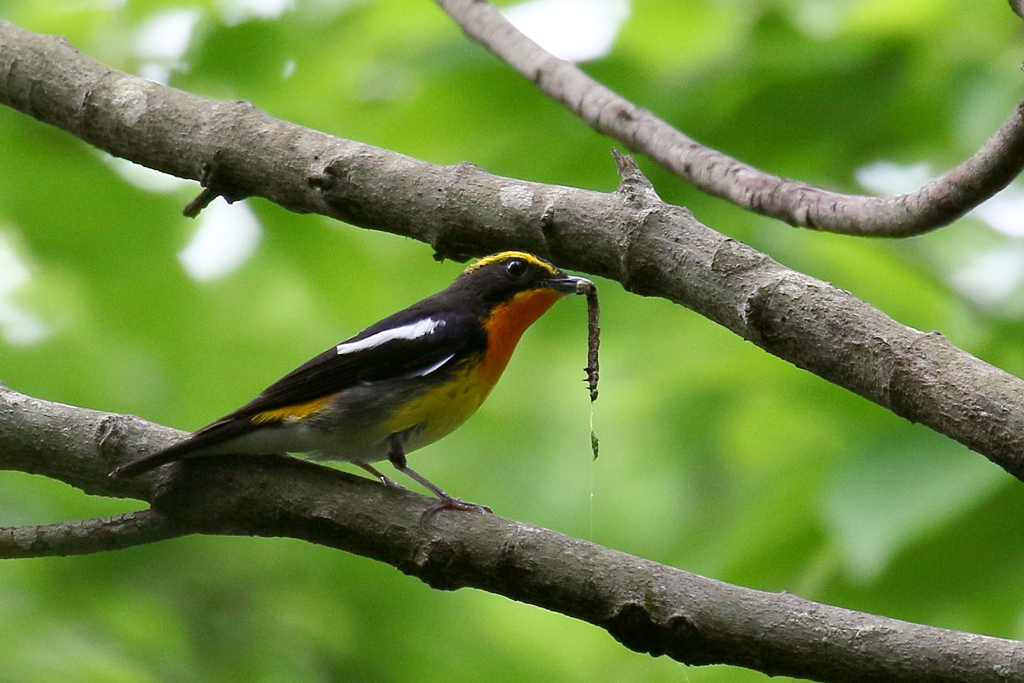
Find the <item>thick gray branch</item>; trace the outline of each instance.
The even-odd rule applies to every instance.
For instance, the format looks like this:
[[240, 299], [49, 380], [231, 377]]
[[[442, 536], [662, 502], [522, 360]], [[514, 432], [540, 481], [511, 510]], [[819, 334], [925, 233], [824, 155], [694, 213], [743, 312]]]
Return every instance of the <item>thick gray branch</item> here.
[[[950, 682], [1024, 681], [1024, 643], [928, 627], [811, 602], [787, 593], [767, 593], [723, 583], [553, 532], [491, 515], [445, 511], [422, 523], [420, 513], [430, 501], [425, 497], [306, 462], [284, 457], [199, 459], [159, 470], [119, 493], [152, 501], [155, 512], [141, 512], [122, 539], [135, 543], [193, 533], [293, 537], [380, 560], [441, 590], [475, 587], [599, 625], [629, 648], [691, 664], [727, 663], [765, 672], [823, 681]], [[29, 398], [0, 385], [0, 469], [25, 469], [61, 479], [88, 492], [113, 495], [122, 482], [104, 481], [107, 469], [164, 442], [176, 432], [132, 417], [86, 410]], [[86, 552], [76, 533], [53, 533], [37, 555]], [[85, 521], [65, 526], [102, 534], [104, 527], [132, 524], [132, 519]], [[93, 551], [118, 547], [119, 539], [87, 540]], [[21, 543], [18, 556], [31, 555], [31, 544]], [[0, 553], [5, 549], [5, 530], [0, 530]]]
[[664, 298], [693, 309], [779, 357], [956, 440], [981, 453], [1017, 477], [1024, 479], [1024, 382], [956, 348], [938, 333], [923, 333], [896, 322], [872, 306], [827, 283], [786, 268], [764, 255], [697, 222], [687, 210], [661, 202], [633, 165], [624, 165], [621, 189], [609, 194], [497, 177], [466, 163], [444, 168], [378, 148], [338, 138], [273, 118], [246, 103], [219, 103], [109, 69], [72, 49], [64, 40], [33, 34], [0, 20], [0, 102], [61, 127], [95, 145], [148, 166], [193, 179], [212, 174], [235, 196], [259, 195], [297, 211], [320, 212], [361, 226], [405, 235], [429, 243], [442, 255], [459, 256], [516, 248], [535, 252], [561, 265], [619, 281], [631, 292]]
[[908, 237], [950, 224], [1009, 184], [1024, 168], [1024, 102], [1017, 106], [994, 136], [972, 157], [916, 192], [890, 197], [872, 197], [836, 193], [767, 173], [693, 140], [647, 110], [637, 106], [589, 77], [572, 63], [553, 56], [518, 31], [495, 6], [484, 0], [435, 0], [473, 38], [596, 131], [612, 137], [634, 151], [645, 154], [698, 189], [730, 201], [743, 208], [802, 227], [859, 236]]

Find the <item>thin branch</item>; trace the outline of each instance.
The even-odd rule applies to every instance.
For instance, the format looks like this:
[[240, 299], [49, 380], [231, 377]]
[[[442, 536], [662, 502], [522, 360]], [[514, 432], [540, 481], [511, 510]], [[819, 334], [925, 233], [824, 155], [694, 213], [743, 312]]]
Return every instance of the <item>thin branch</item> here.
[[186, 534], [163, 515], [150, 509], [107, 517], [43, 525], [35, 525], [12, 527], [0, 527], [0, 559], [78, 555], [122, 549], [178, 537]]
[[1017, 106], [993, 137], [972, 157], [916, 192], [890, 197], [871, 197], [833, 192], [767, 173], [693, 140], [659, 118], [594, 80], [572, 63], [553, 56], [517, 30], [495, 6], [485, 0], [435, 0], [467, 34], [595, 130], [616, 139], [631, 150], [648, 156], [701, 191], [730, 201], [743, 208], [801, 227], [858, 236], [907, 237], [948, 225], [1008, 185], [1024, 168], [1024, 102]]
[[923, 333], [903, 325], [845, 291], [780, 265], [765, 255], [696, 221], [688, 210], [663, 203], [632, 163], [623, 169], [623, 185], [612, 194], [497, 177], [469, 164], [441, 167], [382, 149], [335, 137], [273, 118], [247, 103], [219, 103], [112, 70], [77, 52], [63, 40], [39, 36], [0, 20], [0, 102], [62, 128], [103, 149], [156, 169], [199, 179], [215, 160], [218, 186], [231, 187], [233, 196], [262, 196], [293, 210], [322, 213], [360, 226], [411, 237], [431, 244], [439, 254], [457, 258], [512, 248], [534, 252], [563, 266], [616, 280], [632, 293], [662, 297], [698, 312], [775, 355], [978, 451], [1024, 481], [1024, 382], [957, 348], [937, 332]]
[[[299, 539], [380, 560], [439, 589], [478, 588], [598, 625], [630, 649], [693, 664], [725, 663], [775, 674], [825, 681], [958, 682], [1024, 680], [1024, 643], [913, 624], [816, 603], [785, 593], [767, 593], [723, 583], [550, 531], [492, 515], [442, 513], [422, 522], [421, 512], [431, 499], [290, 457], [251, 457], [205, 458], [166, 467], [140, 480], [143, 487], [121, 492], [151, 500], [157, 512], [139, 513], [135, 518], [78, 523], [89, 535], [119, 528], [111, 542], [86, 538], [83, 545], [51, 538], [49, 548], [22, 543], [26, 556], [49, 554], [56, 547], [70, 552], [109, 549], [125, 542], [138, 543], [192, 533], [287, 537]], [[0, 384], [0, 468], [24, 462], [91, 492], [113, 461], [135, 456], [122, 451], [123, 444], [161, 443], [172, 430], [129, 417], [106, 414], [107, 422], [122, 425], [115, 434], [95, 429], [98, 413], [26, 397]], [[74, 526], [61, 530], [53, 525], [50, 536], [74, 535]], [[61, 415], [60, 429], [44, 427], [53, 415]]]

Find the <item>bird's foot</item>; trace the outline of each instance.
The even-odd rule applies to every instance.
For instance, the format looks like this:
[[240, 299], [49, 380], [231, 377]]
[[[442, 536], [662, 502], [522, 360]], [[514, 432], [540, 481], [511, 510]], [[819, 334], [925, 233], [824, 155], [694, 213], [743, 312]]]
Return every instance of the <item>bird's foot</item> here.
[[445, 497], [439, 497], [438, 501], [426, 508], [421, 515], [421, 519], [425, 521], [430, 518], [435, 514], [443, 510], [456, 510], [473, 511], [483, 513], [492, 514], [492, 509], [486, 506], [464, 501], [450, 496]]

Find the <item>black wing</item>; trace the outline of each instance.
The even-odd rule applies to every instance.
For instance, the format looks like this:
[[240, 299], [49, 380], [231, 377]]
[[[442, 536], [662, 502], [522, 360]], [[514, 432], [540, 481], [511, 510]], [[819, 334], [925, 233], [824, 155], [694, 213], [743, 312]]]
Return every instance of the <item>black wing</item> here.
[[225, 418], [248, 417], [262, 412], [309, 403], [357, 384], [411, 376], [453, 365], [468, 354], [485, 349], [486, 337], [475, 317], [454, 315], [417, 317], [405, 321], [397, 314], [320, 354], [268, 387], [255, 399]]

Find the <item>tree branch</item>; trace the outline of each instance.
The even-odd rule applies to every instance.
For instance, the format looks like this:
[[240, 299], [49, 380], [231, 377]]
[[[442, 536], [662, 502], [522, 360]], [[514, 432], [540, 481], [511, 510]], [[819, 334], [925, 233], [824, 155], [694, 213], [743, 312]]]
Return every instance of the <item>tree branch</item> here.
[[186, 534], [163, 515], [151, 509], [101, 518], [52, 524], [14, 527], [0, 527], [0, 559], [78, 555], [122, 549], [178, 537]]
[[1024, 102], [1018, 105], [995, 134], [974, 156], [915, 192], [892, 197], [874, 197], [837, 193], [767, 173], [693, 140], [647, 110], [641, 108], [589, 77], [572, 63], [553, 56], [517, 30], [495, 6], [485, 0], [435, 0], [467, 34], [595, 130], [613, 138], [637, 153], [642, 153], [702, 191], [728, 200], [741, 207], [800, 227], [859, 236], [908, 237], [948, 225], [1008, 185], [1024, 168]]
[[98, 551], [193, 533], [296, 538], [383, 561], [437, 589], [478, 588], [596, 624], [631, 649], [692, 664], [724, 663], [755, 669], [771, 675], [788, 675], [822, 681], [989, 682], [1024, 679], [1024, 643], [918, 625], [811, 602], [787, 593], [768, 593], [726, 584], [553, 532], [496, 516], [467, 513], [442, 513], [422, 522], [420, 514], [430, 499], [322, 466], [286, 457], [201, 458], [158, 470], [133, 484], [118, 481], [100, 484], [110, 466], [137, 456], [136, 444], [162, 444], [173, 431], [133, 417], [87, 410], [30, 398], [0, 384], [0, 467], [51, 475], [91, 493], [131, 495], [153, 502], [153, 510], [119, 517], [46, 527], [27, 543], [28, 530], [0, 530], [0, 554], [23, 557]]
[[662, 297], [698, 312], [775, 355], [978, 451], [1024, 481], [1024, 382], [955, 347], [938, 332], [923, 333], [896, 322], [877, 309], [830, 284], [786, 268], [765, 255], [696, 221], [687, 209], [663, 203], [631, 161], [620, 170], [624, 181], [615, 193], [603, 193], [493, 176], [470, 164], [441, 167], [375, 147], [338, 138], [273, 118], [247, 103], [219, 103], [112, 70], [78, 53], [61, 39], [38, 36], [0, 20], [0, 102], [62, 128], [107, 151], [160, 170], [191, 178], [216, 176], [215, 185], [235, 197], [258, 194], [294, 211], [317, 212], [361, 226], [415, 238], [432, 245], [439, 254], [458, 258], [510, 248], [530, 250], [563, 266], [616, 280], [633, 293]]
[[[516, 246], [538, 252], [565, 266], [613, 277], [633, 291], [681, 302], [788, 360], [977, 448], [1018, 476], [1022, 474], [1024, 383], [931, 336], [902, 326], [867, 304], [825, 283], [784, 268], [765, 256], [698, 223], [686, 210], [664, 204], [628, 158], [620, 159], [622, 186], [607, 194], [498, 178], [467, 164], [444, 168], [279, 121], [244, 103], [216, 103], [105, 68], [56, 39], [40, 37], [0, 21], [0, 100], [123, 157], [185, 177], [207, 179], [206, 186], [230, 198], [259, 194], [295, 211], [313, 211], [427, 241], [443, 254], [465, 255]], [[105, 474], [115, 466], [179, 439], [181, 433], [128, 416], [79, 409], [27, 397], [0, 385], [0, 467], [44, 474], [99, 495], [134, 497], [152, 502], [153, 511], [128, 517], [0, 532], [0, 545], [24, 555], [90, 551], [190, 533], [289, 536], [387, 562], [437, 588], [477, 587], [597, 624], [632, 649], [695, 664], [729, 663], [766, 672], [831, 681], [999, 681], [1024, 677], [1024, 644], [921, 626], [717, 582], [582, 541], [493, 516], [441, 514], [421, 524], [425, 497], [382, 487], [372, 481], [290, 458], [211, 458], [169, 467], [137, 480], [113, 481]], [[107, 545], [94, 539], [110, 530], [122, 539]], [[23, 542], [30, 531], [46, 541], [41, 546]]]

